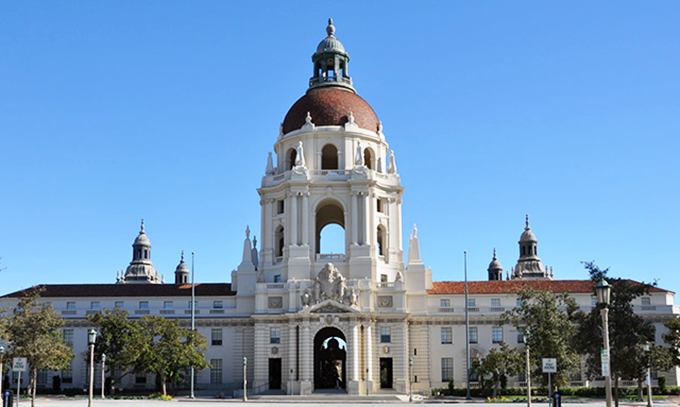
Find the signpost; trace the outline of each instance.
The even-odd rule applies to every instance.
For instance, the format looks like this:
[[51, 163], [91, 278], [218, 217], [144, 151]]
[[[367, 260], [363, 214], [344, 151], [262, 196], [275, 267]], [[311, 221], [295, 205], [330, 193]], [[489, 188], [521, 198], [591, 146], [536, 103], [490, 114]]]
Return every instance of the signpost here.
[[605, 377], [609, 377], [610, 375], [610, 363], [609, 350], [607, 349], [602, 349], [601, 352], [601, 362], [602, 376]]
[[549, 394], [548, 393], [549, 399], [549, 405], [553, 404], [552, 403], [552, 396], [551, 377], [551, 373], [557, 373], [557, 360], [554, 358], [542, 358], [542, 373], [548, 373], [549, 384], [548, 388]]
[[18, 372], [17, 391], [17, 396], [16, 398], [17, 402], [17, 406], [19, 405], [20, 391], [20, 384], [22, 373], [27, 370], [27, 358], [23, 357], [16, 357], [18, 358], [13, 358], [12, 369], [14, 372]]

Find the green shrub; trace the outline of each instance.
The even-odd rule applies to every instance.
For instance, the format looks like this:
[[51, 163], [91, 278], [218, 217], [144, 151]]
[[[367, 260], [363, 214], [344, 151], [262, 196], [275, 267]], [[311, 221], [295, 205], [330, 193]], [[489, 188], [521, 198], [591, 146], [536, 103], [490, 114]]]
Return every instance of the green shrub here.
[[662, 375], [663, 376], [659, 376], [657, 380], [658, 382], [658, 387], [661, 394], [667, 394], [667, 386], [666, 388], [667, 382], [666, 377]]

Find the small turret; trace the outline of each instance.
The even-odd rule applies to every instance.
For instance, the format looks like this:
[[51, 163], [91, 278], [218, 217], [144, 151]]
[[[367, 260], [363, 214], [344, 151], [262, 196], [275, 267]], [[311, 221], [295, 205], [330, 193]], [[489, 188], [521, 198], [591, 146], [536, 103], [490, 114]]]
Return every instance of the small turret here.
[[161, 279], [157, 271], [155, 270], [151, 261], [151, 244], [145, 232], [144, 220], [142, 218], [141, 225], [141, 229], [133, 244], [133, 258], [125, 272], [124, 276], [118, 281], [121, 283], [145, 283], [158, 284], [162, 283]]
[[184, 253], [182, 250], [181, 256], [181, 260], [177, 267], [175, 271], [175, 284], [188, 284], [189, 277], [190, 273], [188, 268], [184, 260]]
[[498, 281], [502, 280], [502, 273], [503, 269], [501, 264], [497, 258], [496, 250], [494, 247], [493, 255], [493, 259], [488, 268], [488, 277], [489, 281]]
[[343, 45], [335, 36], [335, 27], [332, 19], [329, 19], [327, 29], [326, 27], [327, 37], [321, 41], [312, 57], [314, 65], [314, 72], [313, 76], [310, 80], [310, 88], [325, 87], [332, 86], [345, 88], [354, 92], [352, 84], [352, 80], [348, 72], [349, 55], [347, 54]]
[[534, 279], [550, 279], [545, 267], [541, 261], [537, 254], [537, 239], [529, 225], [529, 218], [526, 214], [526, 222], [525, 229], [521, 236], [519, 241], [520, 251], [520, 256], [511, 278]]

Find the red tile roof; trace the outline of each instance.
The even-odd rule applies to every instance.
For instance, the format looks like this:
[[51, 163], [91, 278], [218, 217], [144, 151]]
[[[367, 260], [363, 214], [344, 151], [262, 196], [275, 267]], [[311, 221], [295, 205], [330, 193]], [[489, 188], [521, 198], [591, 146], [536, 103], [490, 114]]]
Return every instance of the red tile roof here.
[[[494, 294], [515, 293], [521, 290], [526, 286], [538, 291], [546, 291], [574, 293], [593, 293], [593, 282], [590, 280], [508, 280], [504, 281], [468, 281], [468, 294]], [[465, 294], [465, 285], [464, 281], [442, 281], [440, 282], [433, 282], [433, 289], [427, 290], [428, 294]], [[650, 292], [668, 292], [670, 291], [655, 287], [651, 287]], [[641, 284], [641, 283], [631, 280], [627, 280], [634, 284]]]
[[[51, 285], [38, 285], [45, 289], [41, 295], [42, 298], [69, 297], [189, 297], [191, 294], [191, 284], [180, 285], [170, 284], [57, 284]], [[231, 284], [225, 283], [209, 283], [205, 284], [195, 284], [195, 296], [231, 296], [236, 295], [236, 292], [231, 290]], [[22, 297], [28, 289], [27, 289], [5, 295], [0, 298], [13, 298]]]

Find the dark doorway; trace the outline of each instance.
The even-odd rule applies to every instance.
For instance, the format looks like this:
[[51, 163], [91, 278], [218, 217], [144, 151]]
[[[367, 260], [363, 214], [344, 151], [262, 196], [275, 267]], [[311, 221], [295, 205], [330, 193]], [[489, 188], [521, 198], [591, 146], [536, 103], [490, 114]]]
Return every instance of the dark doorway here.
[[380, 387], [383, 389], [391, 389], [393, 386], [393, 373], [392, 358], [380, 358]]
[[343, 333], [336, 328], [328, 327], [320, 330], [315, 337], [314, 344], [314, 384], [315, 390], [326, 389], [346, 389], [346, 374], [345, 370], [347, 345]]
[[269, 358], [269, 390], [280, 390], [281, 388], [282, 366], [281, 359]]

